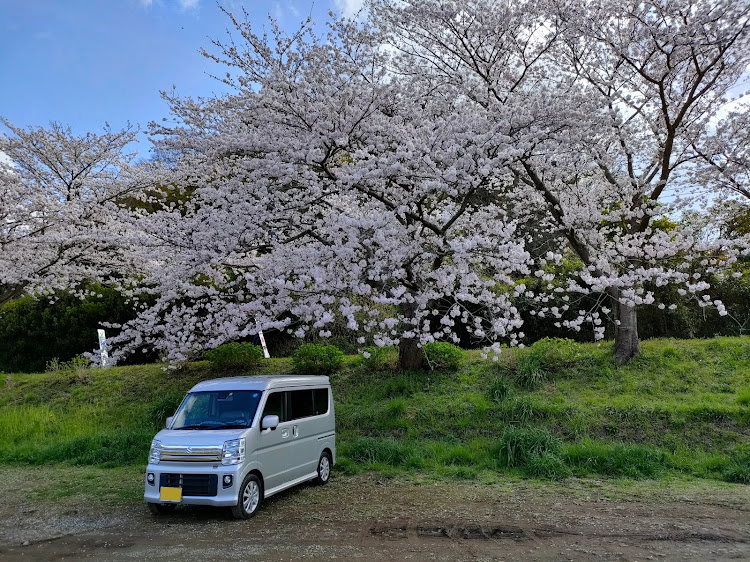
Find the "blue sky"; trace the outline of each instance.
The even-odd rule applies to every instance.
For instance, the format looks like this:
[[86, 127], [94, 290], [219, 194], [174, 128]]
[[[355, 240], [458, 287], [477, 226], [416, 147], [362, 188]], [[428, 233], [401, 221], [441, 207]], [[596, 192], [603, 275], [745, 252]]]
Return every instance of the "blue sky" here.
[[[220, 69], [198, 53], [200, 47], [210, 48], [209, 38], [224, 39], [229, 22], [213, 0], [0, 0], [0, 115], [18, 126], [45, 125], [54, 120], [71, 125], [75, 132], [100, 131], [105, 121], [115, 128], [123, 127], [128, 121], [145, 127], [150, 120], [158, 120], [168, 115], [168, 108], [158, 92], [176, 87], [179, 95], [206, 96], [223, 93], [226, 87], [206, 74]], [[292, 29], [310, 14], [321, 23], [330, 9], [351, 14], [361, 6], [361, 0], [222, 0], [220, 4], [232, 12], [240, 14], [243, 4], [255, 25], [262, 25], [270, 13], [286, 28]], [[138, 149], [145, 157], [149, 144], [141, 142]]]

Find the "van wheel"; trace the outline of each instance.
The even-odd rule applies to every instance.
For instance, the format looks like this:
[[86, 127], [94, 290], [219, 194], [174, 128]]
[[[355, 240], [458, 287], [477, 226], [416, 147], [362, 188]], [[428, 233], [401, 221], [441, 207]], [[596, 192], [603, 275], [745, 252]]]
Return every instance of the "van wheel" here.
[[149, 501], [148, 506], [150, 511], [155, 515], [163, 515], [168, 514], [174, 511], [176, 504], [172, 504], [150, 503]]
[[240, 487], [238, 495], [238, 505], [232, 506], [231, 510], [234, 517], [238, 519], [247, 519], [253, 516], [259, 508], [262, 502], [262, 485], [258, 477], [253, 474], [248, 474], [245, 478]]
[[324, 485], [328, 482], [330, 478], [331, 466], [331, 461], [329, 453], [324, 451], [321, 455], [319, 461], [317, 469], [317, 477], [315, 480], [316, 483], [320, 485]]

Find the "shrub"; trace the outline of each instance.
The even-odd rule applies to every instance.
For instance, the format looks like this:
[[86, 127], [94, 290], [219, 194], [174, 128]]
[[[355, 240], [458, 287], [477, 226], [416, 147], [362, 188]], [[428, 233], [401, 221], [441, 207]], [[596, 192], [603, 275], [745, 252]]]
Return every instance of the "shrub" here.
[[553, 372], [572, 365], [580, 359], [581, 355], [580, 344], [570, 339], [564, 338], [550, 338], [546, 337], [537, 341], [530, 347], [529, 354], [537, 359], [540, 368], [548, 372]]
[[46, 362], [45, 372], [57, 372], [75, 375], [80, 378], [84, 377], [84, 376], [91, 367], [91, 363], [90, 360], [82, 355], [77, 355], [67, 362], [62, 362], [56, 357], [53, 358]]
[[338, 370], [343, 363], [344, 355], [336, 346], [331, 345], [309, 344], [304, 344], [295, 351], [292, 357], [292, 361], [298, 374], [311, 375], [325, 375], [330, 374]]
[[544, 338], [534, 343], [525, 353], [518, 356], [516, 371], [516, 380], [520, 387], [527, 389], [532, 389], [547, 381], [550, 374], [576, 363], [581, 356], [580, 345], [573, 340], [562, 338]]
[[524, 468], [532, 461], [546, 453], [556, 455], [560, 452], [561, 441], [543, 428], [526, 428], [509, 426], [505, 429], [500, 441], [500, 461], [509, 468], [518, 467]]
[[494, 377], [490, 382], [488, 386], [488, 395], [491, 400], [498, 402], [505, 401], [512, 393], [512, 388], [508, 381], [505, 377], [499, 376], [501, 377]]
[[738, 392], [737, 397], [737, 402], [741, 405], [746, 406], [750, 405], [750, 386]]
[[425, 358], [429, 366], [430, 370], [447, 371], [457, 371], [463, 358], [463, 351], [455, 345], [445, 342], [432, 342], [424, 345], [424, 350]]
[[219, 346], [205, 353], [205, 358], [214, 366], [220, 369], [235, 370], [235, 369], [250, 370], [256, 368], [263, 358], [263, 352], [261, 346], [256, 346], [250, 343], [227, 343]]

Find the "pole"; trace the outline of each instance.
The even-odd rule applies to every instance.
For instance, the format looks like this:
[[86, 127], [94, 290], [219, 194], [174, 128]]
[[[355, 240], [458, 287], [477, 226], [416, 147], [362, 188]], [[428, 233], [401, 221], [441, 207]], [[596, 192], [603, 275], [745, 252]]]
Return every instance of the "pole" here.
[[262, 330], [259, 330], [258, 333], [259, 338], [262, 346], [263, 352], [265, 358], [268, 359], [270, 358], [270, 354], [269, 354]]
[[98, 335], [99, 347], [100, 351], [101, 367], [106, 367], [108, 358], [108, 354], [107, 350], [105, 330], [101, 329], [97, 330]]

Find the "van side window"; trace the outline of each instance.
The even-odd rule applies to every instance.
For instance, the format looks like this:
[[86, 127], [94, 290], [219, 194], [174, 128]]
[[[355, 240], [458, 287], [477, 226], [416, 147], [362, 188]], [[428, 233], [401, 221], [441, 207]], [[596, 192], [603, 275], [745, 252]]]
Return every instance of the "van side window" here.
[[322, 389], [314, 389], [314, 415], [320, 415], [328, 413], [329, 403], [328, 391], [327, 387]]
[[267, 397], [266, 403], [263, 412], [262, 417], [269, 415], [278, 415], [280, 423], [288, 420], [285, 419], [284, 412], [285, 392], [272, 392]]
[[290, 392], [290, 400], [291, 414], [290, 418], [291, 420], [308, 417], [314, 415], [313, 394], [312, 390], [308, 389], [306, 390], [296, 390]]

